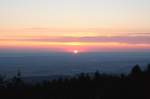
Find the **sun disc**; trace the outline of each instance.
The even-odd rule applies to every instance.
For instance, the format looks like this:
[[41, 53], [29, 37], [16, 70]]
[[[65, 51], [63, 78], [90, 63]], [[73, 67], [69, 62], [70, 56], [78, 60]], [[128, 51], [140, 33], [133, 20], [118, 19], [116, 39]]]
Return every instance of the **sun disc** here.
[[74, 50], [73, 52], [74, 54], [78, 54], [78, 50]]

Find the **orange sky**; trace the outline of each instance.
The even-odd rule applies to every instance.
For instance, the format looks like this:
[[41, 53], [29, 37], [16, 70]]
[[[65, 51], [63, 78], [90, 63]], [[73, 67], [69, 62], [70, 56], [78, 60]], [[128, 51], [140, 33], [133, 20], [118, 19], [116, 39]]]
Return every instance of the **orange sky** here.
[[1, 50], [19, 50], [23, 51], [27, 50], [31, 51], [35, 50], [36, 51], [53, 51], [58, 52], [56, 51], [63, 52], [74, 52], [72, 51], [77, 50], [80, 52], [98, 52], [96, 51], [102, 52], [107, 51], [111, 52], [111, 51], [115, 52], [120, 51], [148, 51], [150, 48], [150, 34], [148, 33], [135, 33], [137, 32], [131, 33], [125, 33], [121, 32], [115, 33], [109, 31], [108, 33], [104, 32], [105, 31], [97, 32], [101, 30], [99, 29], [66, 29], [62, 29], [34, 28], [28, 28], [24, 29], [1, 29], [0, 40], [0, 46]]
[[33, 51], [70, 52], [74, 50], [78, 50], [81, 52], [104, 52], [108, 51], [112, 52], [125, 51], [149, 51], [150, 49], [150, 0], [0, 0], [0, 51], [5, 50], [14, 51], [26, 51], [24, 50]]

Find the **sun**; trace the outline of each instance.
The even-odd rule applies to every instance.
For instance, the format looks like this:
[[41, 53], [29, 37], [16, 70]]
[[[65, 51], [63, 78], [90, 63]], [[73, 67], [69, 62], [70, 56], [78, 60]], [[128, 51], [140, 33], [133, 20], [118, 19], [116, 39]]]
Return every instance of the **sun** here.
[[78, 50], [74, 50], [73, 52], [74, 54], [78, 54], [80, 52]]

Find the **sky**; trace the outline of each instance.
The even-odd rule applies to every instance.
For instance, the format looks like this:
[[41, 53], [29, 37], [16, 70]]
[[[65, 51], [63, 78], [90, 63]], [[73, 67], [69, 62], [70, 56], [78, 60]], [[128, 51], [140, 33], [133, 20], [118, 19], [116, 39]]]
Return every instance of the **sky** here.
[[108, 52], [140, 51], [150, 51], [150, 0], [0, 0], [0, 51], [39, 51], [62, 52], [72, 52], [77, 49], [80, 52], [103, 52], [110, 51]]

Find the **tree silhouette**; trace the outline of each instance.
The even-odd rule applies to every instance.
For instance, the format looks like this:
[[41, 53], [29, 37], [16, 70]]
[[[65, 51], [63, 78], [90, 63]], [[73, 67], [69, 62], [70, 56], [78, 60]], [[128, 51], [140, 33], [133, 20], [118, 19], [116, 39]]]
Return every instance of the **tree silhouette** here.
[[[76, 76], [69, 78], [63, 78], [47, 81], [42, 82], [44, 83], [32, 84], [28, 83], [28, 84], [23, 82], [20, 71], [18, 71], [16, 76], [14, 77], [12, 82], [9, 82], [14, 86], [8, 86], [1, 88], [0, 89], [0, 99], [12, 99], [10, 98], [19, 99], [113, 99], [111, 98], [118, 99], [150, 99], [149, 88], [150, 90], [150, 77], [147, 72], [149, 72], [150, 67], [148, 64], [147, 70], [143, 72], [140, 67], [139, 65], [135, 65], [131, 70], [131, 71], [128, 76], [123, 74], [119, 75], [102, 74], [97, 71], [94, 73], [88, 74], [90, 73], [82, 73], [77, 76]], [[0, 80], [0, 81], [4, 83], [5, 85], [6, 81]]]
[[4, 82], [4, 76], [0, 75], [0, 88], [4, 87], [5, 80]]
[[150, 64], [148, 64], [147, 67], [146, 72], [150, 74]]
[[22, 87], [23, 83], [24, 83], [22, 79], [21, 71], [19, 70], [18, 69], [17, 75], [15, 77], [14, 76], [12, 80], [13, 86]]
[[142, 71], [139, 65], [138, 64], [134, 66], [131, 71], [130, 75], [135, 78], [136, 78], [141, 75]]

